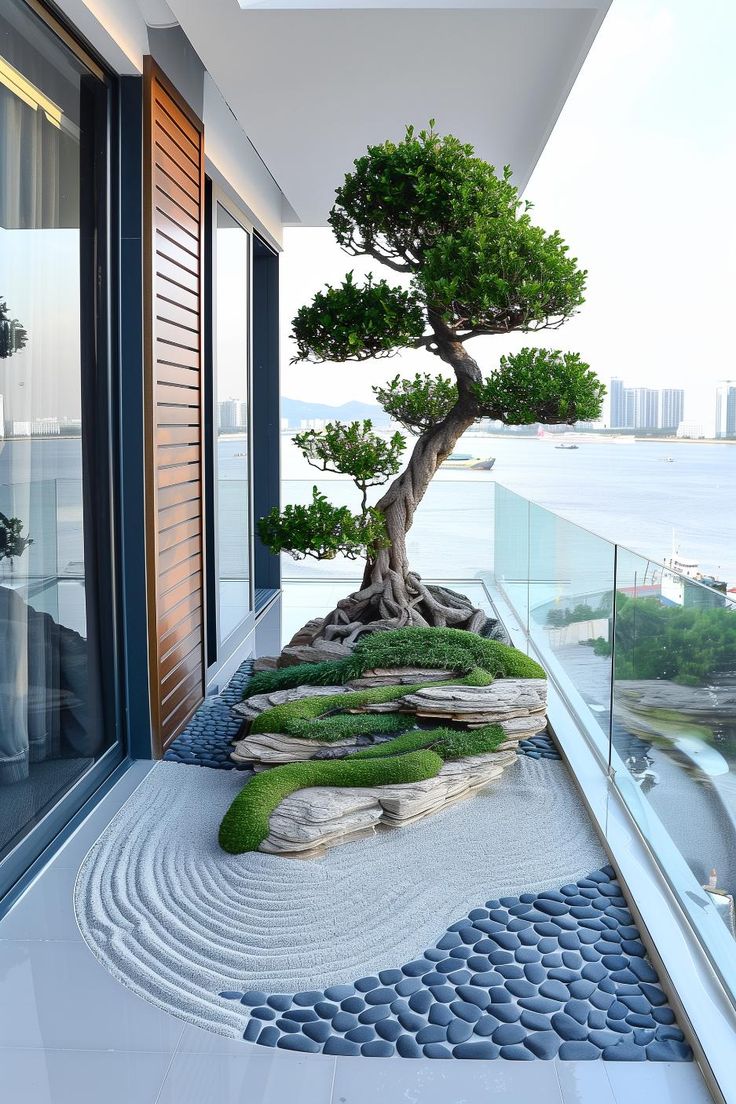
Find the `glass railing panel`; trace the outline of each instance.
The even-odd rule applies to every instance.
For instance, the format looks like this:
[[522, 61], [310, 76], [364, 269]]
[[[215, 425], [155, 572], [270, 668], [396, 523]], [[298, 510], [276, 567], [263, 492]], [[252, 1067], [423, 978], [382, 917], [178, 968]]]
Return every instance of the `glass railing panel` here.
[[586, 725], [597, 746], [607, 759], [610, 718], [611, 681], [610, 643], [612, 630], [615, 549], [611, 543], [535, 504], [529, 504], [529, 635], [540, 656], [577, 712], [584, 711]]
[[[411, 567], [428, 580], [470, 580], [492, 570], [494, 519], [493, 484], [488, 480], [435, 478], [415, 514], [414, 522], [407, 536], [407, 550]], [[282, 575], [285, 580], [330, 579], [360, 580], [364, 562], [339, 556], [327, 561], [317, 561], [311, 558], [296, 561], [285, 553], [282, 557]], [[357, 512], [359, 499], [355, 486], [348, 479], [330, 478], [310, 480], [283, 480], [282, 485], [282, 504], [308, 504], [315, 484], [335, 505], [344, 505]], [[381, 495], [374, 492], [371, 501], [375, 502]]]
[[495, 525], [493, 545], [494, 549], [494, 576], [495, 582], [511, 606], [524, 630], [528, 632], [529, 614], [529, 532], [530, 504], [528, 500], [499, 484], [495, 484]]
[[732, 990], [736, 994], [736, 948], [733, 944], [736, 885], [736, 611], [725, 594], [619, 547], [617, 561], [615, 626], [613, 641], [614, 678], [612, 735], [615, 781], [646, 840], [650, 843], [697, 930]]

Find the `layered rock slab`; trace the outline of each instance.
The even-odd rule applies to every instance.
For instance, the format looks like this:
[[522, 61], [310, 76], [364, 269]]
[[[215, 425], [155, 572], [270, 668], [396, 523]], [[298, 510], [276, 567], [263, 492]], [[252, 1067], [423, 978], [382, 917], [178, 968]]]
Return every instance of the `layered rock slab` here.
[[271, 815], [269, 836], [260, 844], [260, 850], [273, 854], [307, 852], [340, 842], [347, 837], [383, 825], [402, 827], [433, 813], [452, 802], [494, 781], [516, 758], [515, 750], [507, 750], [484, 755], [467, 757], [446, 762], [436, 777], [415, 783], [364, 788], [316, 787], [300, 790], [286, 798]]

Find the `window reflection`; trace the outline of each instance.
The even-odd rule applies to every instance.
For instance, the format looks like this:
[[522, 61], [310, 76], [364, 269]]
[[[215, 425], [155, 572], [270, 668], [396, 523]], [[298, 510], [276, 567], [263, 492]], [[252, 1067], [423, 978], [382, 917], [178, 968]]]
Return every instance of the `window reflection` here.
[[94, 217], [101, 142], [105, 139], [95, 121], [107, 90], [20, 0], [6, 0], [0, 18], [0, 858], [109, 745], [110, 735], [101, 719], [97, 648], [87, 645], [97, 639], [94, 591], [88, 565], [91, 536], [84, 528], [90, 517], [83, 460], [90, 457], [82, 411], [82, 393], [95, 368], [81, 350], [93, 347], [95, 269], [88, 248], [95, 235]]
[[251, 608], [250, 529], [250, 474], [249, 317], [250, 236], [219, 202], [216, 214], [215, 308], [216, 395], [217, 399], [217, 531], [219, 638], [223, 641], [235, 631]]

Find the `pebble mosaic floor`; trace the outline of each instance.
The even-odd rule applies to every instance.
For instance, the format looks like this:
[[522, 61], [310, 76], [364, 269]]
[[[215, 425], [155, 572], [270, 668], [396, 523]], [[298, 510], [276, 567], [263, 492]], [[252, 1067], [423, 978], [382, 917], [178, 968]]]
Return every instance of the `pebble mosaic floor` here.
[[[612, 867], [605, 867], [562, 889], [491, 900], [451, 925], [435, 945], [399, 969], [387, 969], [349, 984], [293, 994], [248, 990], [221, 992], [221, 999], [243, 1005], [244, 1040], [263, 1046], [304, 1052], [375, 1057], [536, 1060], [685, 1061], [693, 1057], [644, 949]], [[243, 722], [230, 708], [240, 699], [251, 672], [251, 661], [245, 661], [221, 695], [207, 699], [184, 732], [167, 751], [165, 760], [222, 770], [245, 769], [230, 760], [231, 743], [239, 735]], [[551, 735], [542, 734], [520, 742], [519, 753], [534, 759], [561, 759]]]
[[291, 994], [247, 990], [221, 992], [223, 1000], [241, 1002], [246, 1020], [244, 1039], [259, 1045], [303, 1052], [378, 1057], [534, 1060], [687, 1061], [693, 1057], [647, 956], [612, 868], [608, 866], [558, 890], [491, 900], [450, 926], [435, 946], [399, 969], [388, 969], [350, 984]]
[[243, 691], [252, 671], [252, 662], [249, 658], [236, 671], [227, 687], [219, 695], [207, 698], [184, 731], [171, 745], [164, 756], [164, 760], [225, 770], [244, 770], [248, 768], [233, 762], [230, 757], [232, 741], [237, 738], [243, 723], [243, 718], [234, 713], [231, 707], [242, 699]]

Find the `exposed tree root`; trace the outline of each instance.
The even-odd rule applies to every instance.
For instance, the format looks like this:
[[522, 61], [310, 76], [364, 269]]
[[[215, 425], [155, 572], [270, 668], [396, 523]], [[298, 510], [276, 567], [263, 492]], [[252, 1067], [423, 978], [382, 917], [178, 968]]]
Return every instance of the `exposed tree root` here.
[[340, 643], [350, 648], [363, 633], [415, 626], [426, 627], [451, 627], [479, 633], [483, 631], [488, 617], [463, 595], [442, 587], [424, 585], [417, 574], [408, 571], [405, 576], [389, 569], [384, 577], [339, 601], [336, 607], [324, 620], [314, 638]]

